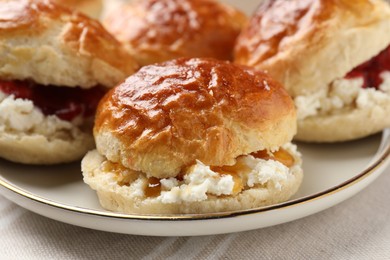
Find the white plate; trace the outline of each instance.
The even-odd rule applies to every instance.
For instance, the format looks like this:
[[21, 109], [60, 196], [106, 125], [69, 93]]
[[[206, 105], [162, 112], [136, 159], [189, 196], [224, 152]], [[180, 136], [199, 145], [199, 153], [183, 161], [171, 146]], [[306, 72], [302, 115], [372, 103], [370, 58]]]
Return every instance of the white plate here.
[[293, 199], [287, 202], [271, 206], [249, 210], [212, 214], [184, 215], [128, 215], [109, 212], [102, 209], [99, 205], [96, 195], [82, 180], [79, 163], [48, 167], [34, 167], [15, 164], [5, 161], [0, 161], [0, 193], [9, 199], [25, 208], [47, 217], [71, 224], [99, 230], [131, 234], [165, 236], [184, 236], [216, 234], [243, 231], [279, 224], [301, 218], [328, 208], [352, 196], [365, 187], [381, 174], [389, 162], [390, 146], [390, 130], [386, 130], [383, 134], [370, 137], [362, 140], [340, 144], [317, 145], [311, 144], [299, 144], [299, 150], [303, 153], [305, 178], [299, 191]]

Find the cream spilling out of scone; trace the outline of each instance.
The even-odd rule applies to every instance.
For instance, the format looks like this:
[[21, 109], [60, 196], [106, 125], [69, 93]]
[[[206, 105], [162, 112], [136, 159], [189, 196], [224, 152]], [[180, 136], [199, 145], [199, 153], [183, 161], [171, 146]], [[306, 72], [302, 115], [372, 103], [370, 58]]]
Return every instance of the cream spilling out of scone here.
[[111, 88], [131, 74], [137, 69], [137, 65], [117, 40], [113, 37], [96, 21], [47, 1], [37, 0], [21, 0], [17, 1], [3, 0], [0, 5], [0, 157], [17, 162], [29, 164], [51, 164], [69, 162], [82, 158], [88, 150], [94, 147], [92, 129], [94, 114], [100, 98]]
[[327, 142], [346, 141], [364, 137], [381, 131], [390, 126], [390, 5], [383, 0], [336, 1], [314, 0], [288, 0], [263, 1], [239, 37], [235, 49], [235, 62], [265, 70], [272, 76], [280, 80], [295, 100], [298, 117], [298, 132], [296, 139], [304, 141]]
[[296, 132], [296, 113], [293, 101], [280, 84], [262, 72], [251, 68], [213, 59], [183, 58], [144, 67], [105, 95], [99, 104], [95, 120], [94, 133], [97, 149], [89, 152], [82, 161], [82, 169], [85, 182], [96, 191], [102, 206], [109, 210], [127, 213], [158, 214], [200, 213], [221, 212], [254, 208], [288, 200], [299, 188], [303, 176], [301, 156], [296, 147], [291, 141]]

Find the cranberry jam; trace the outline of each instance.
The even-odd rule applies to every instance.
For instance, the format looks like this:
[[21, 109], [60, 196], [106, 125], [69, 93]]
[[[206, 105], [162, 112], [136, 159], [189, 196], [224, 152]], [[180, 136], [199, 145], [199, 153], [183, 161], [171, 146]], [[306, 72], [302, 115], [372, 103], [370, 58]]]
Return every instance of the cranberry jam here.
[[90, 89], [82, 89], [78, 87], [73, 88], [69, 87], [44, 86], [28, 81], [4, 81], [0, 80], [0, 91], [8, 95], [13, 95], [17, 98], [31, 100], [35, 106], [41, 109], [42, 113], [46, 115], [55, 115], [63, 120], [71, 121], [75, 118], [80, 115], [85, 118], [93, 116], [99, 101], [102, 98], [106, 91], [101, 87], [94, 87]]
[[390, 44], [386, 49], [370, 60], [360, 65], [347, 74], [345, 78], [349, 79], [353, 78], [362, 77], [364, 80], [363, 88], [372, 88], [379, 89], [379, 86], [383, 83], [383, 79], [381, 78], [380, 74], [385, 71], [390, 71]]

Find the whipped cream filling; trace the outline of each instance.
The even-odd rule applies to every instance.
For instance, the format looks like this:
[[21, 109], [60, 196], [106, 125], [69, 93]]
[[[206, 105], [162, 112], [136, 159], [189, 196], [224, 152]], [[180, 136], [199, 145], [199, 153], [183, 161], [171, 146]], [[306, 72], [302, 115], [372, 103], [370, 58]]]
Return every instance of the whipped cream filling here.
[[[224, 196], [234, 195], [240, 192], [253, 187], [270, 187], [279, 190], [283, 189], [284, 184], [290, 178], [294, 178], [295, 171], [301, 171], [302, 162], [301, 155], [297, 150], [296, 145], [289, 143], [281, 147], [285, 150], [294, 158], [294, 163], [290, 168], [276, 160], [268, 159], [268, 160], [257, 158], [251, 155], [247, 155], [238, 157], [236, 165], [239, 165], [237, 172], [230, 174], [215, 172], [208, 166], [199, 161], [187, 170], [180, 180], [176, 178], [172, 178], [160, 179], [161, 191], [157, 197], [151, 197], [166, 204], [173, 203], [202, 201], [206, 200], [211, 196]], [[106, 178], [114, 179], [110, 183], [115, 180], [115, 186], [122, 182], [118, 179], [128, 178], [130, 182], [120, 187], [128, 190], [134, 197], [147, 197], [145, 194], [145, 188], [148, 184], [148, 180], [143, 174], [132, 171], [126, 171], [120, 170], [121, 174], [119, 175], [113, 170], [109, 170]], [[136, 178], [135, 174], [139, 175]]]
[[86, 122], [80, 115], [71, 122], [63, 120], [54, 115], [45, 116], [39, 108], [35, 107], [31, 100], [16, 98], [12, 95], [8, 95], [0, 91], [0, 131], [3, 131], [21, 134], [26, 134], [28, 133], [42, 135], [47, 137], [68, 138], [69, 134], [74, 137], [81, 131], [76, 128]]
[[383, 71], [380, 75], [383, 80], [382, 84], [378, 87], [379, 91], [373, 88], [362, 88], [363, 84], [363, 78], [342, 79], [338, 79], [331, 83], [328, 88], [307, 96], [299, 96], [294, 99], [297, 110], [298, 120], [302, 120], [310, 116], [325, 115], [340, 112], [347, 109], [374, 106], [378, 104], [388, 104], [390, 101], [390, 71]]

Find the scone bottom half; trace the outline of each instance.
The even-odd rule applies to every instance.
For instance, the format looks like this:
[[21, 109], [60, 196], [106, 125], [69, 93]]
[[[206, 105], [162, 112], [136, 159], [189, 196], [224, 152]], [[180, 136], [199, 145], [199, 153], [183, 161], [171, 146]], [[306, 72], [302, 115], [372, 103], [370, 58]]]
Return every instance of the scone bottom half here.
[[212, 59], [188, 59], [184, 58], [144, 67], [108, 93], [99, 104], [95, 122], [94, 133], [97, 149], [88, 153], [81, 162], [84, 180], [91, 188], [97, 191], [101, 205], [109, 210], [127, 213], [155, 214], [202, 213], [220, 212], [253, 208], [281, 202], [289, 199], [299, 188], [303, 176], [301, 156], [295, 145], [290, 142], [296, 132], [296, 115], [293, 102], [280, 84], [262, 72], [250, 68]]

